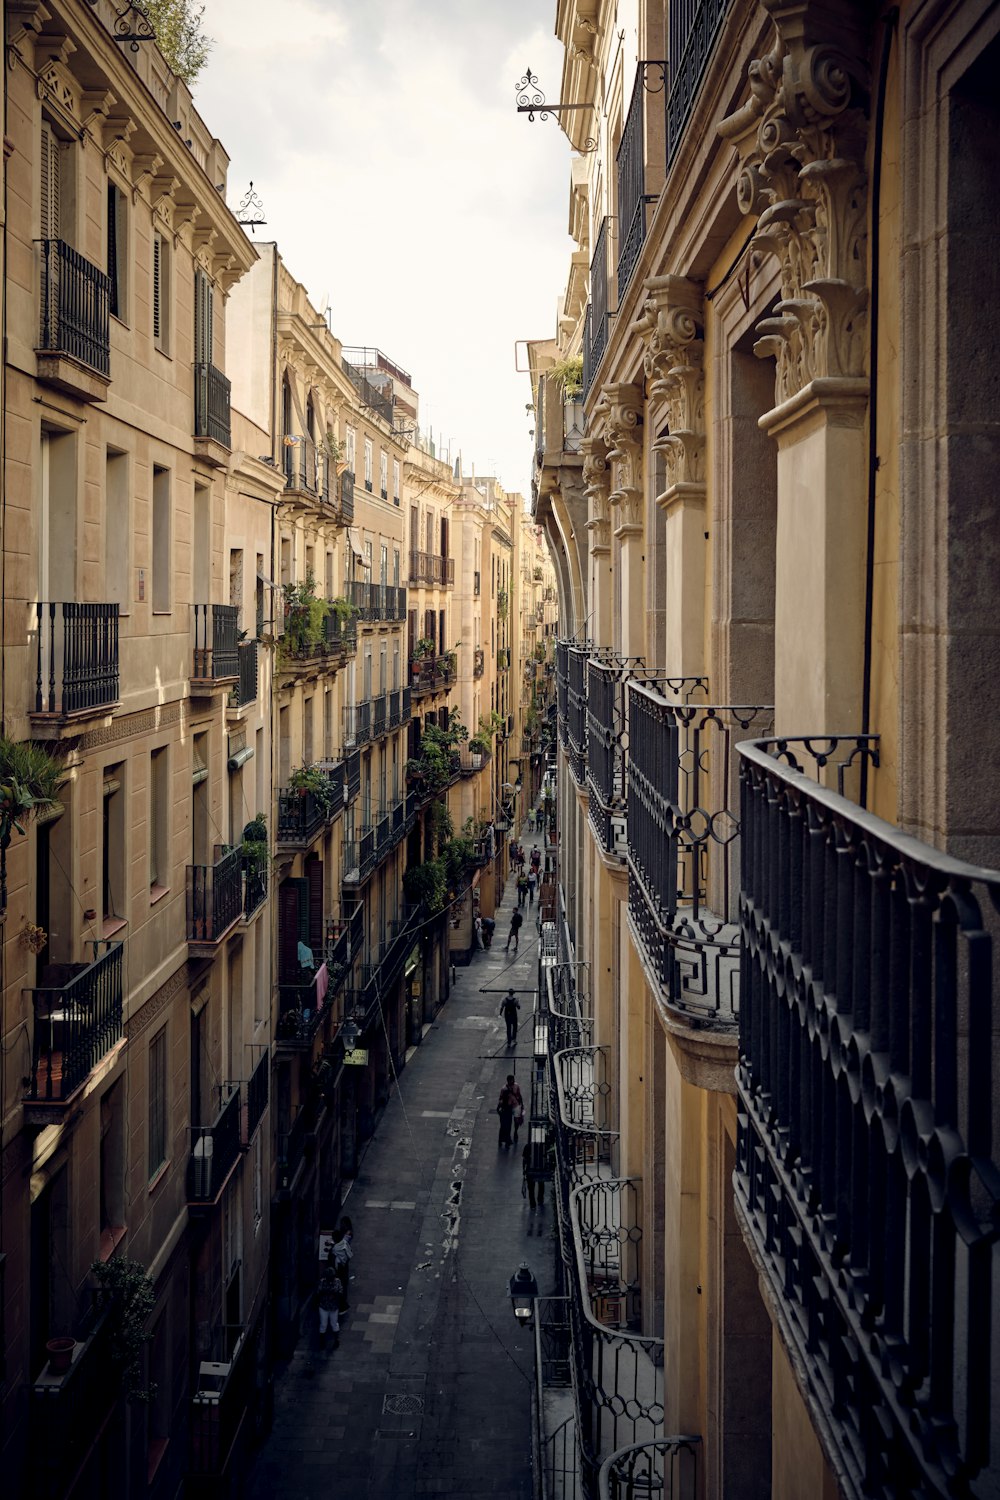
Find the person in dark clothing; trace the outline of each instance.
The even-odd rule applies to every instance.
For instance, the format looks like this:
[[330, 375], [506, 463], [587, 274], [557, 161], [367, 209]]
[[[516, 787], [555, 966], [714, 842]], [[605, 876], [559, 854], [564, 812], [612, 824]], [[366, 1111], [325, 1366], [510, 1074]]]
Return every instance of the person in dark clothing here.
[[515, 1075], [507, 1075], [506, 1084], [507, 1089], [512, 1096], [514, 1109], [513, 1118], [513, 1143], [517, 1144], [519, 1130], [524, 1118], [524, 1108], [523, 1097], [519, 1086], [516, 1081]]
[[497, 1110], [499, 1122], [498, 1148], [511, 1146], [511, 1127], [513, 1122], [515, 1106], [515, 1098], [509, 1087], [505, 1084], [501, 1091], [498, 1099]]
[[522, 1150], [522, 1166], [523, 1178], [527, 1188], [527, 1194], [531, 1210], [534, 1211], [536, 1207], [536, 1197], [538, 1207], [544, 1206], [544, 1197], [545, 1183], [543, 1178], [536, 1180], [530, 1173], [530, 1160], [531, 1146], [529, 1141]]
[[518, 875], [516, 886], [518, 901], [518, 907], [523, 908], [527, 894], [528, 896], [530, 885], [530, 878], [522, 873]]
[[515, 954], [517, 953], [519, 941], [519, 931], [523, 921], [523, 917], [520, 909], [515, 909], [512, 915], [510, 930], [505, 948], [505, 952], [509, 952], [511, 941], [513, 941]]
[[518, 1019], [519, 1003], [513, 990], [510, 989], [501, 1004], [500, 1011], [506, 1021], [507, 1035], [507, 1045], [511, 1045], [515, 1042], [518, 1026]]
[[496, 923], [493, 918], [488, 916], [481, 919], [481, 927], [484, 949], [490, 949], [492, 942]]

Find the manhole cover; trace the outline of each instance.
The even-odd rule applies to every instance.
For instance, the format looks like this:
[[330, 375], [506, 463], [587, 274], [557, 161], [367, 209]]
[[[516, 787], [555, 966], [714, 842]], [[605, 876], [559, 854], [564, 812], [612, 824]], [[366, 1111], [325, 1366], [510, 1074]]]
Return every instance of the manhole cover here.
[[385, 1395], [383, 1405], [383, 1414], [402, 1415], [412, 1415], [421, 1414], [424, 1409], [424, 1401], [422, 1397], [408, 1394], [397, 1394], [395, 1395]]

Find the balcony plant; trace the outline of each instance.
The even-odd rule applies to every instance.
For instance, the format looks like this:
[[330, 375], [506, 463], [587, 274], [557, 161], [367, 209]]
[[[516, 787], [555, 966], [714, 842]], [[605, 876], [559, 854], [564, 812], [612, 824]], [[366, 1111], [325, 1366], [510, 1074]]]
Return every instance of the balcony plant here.
[[336, 615], [341, 624], [345, 624], [357, 617], [360, 609], [350, 601], [342, 596], [336, 596], [329, 601], [330, 611]]
[[334, 807], [334, 796], [328, 777], [317, 765], [307, 765], [299, 768], [291, 773], [288, 789], [299, 792], [302, 796], [311, 793], [320, 805], [326, 817], [329, 817]]
[[290, 654], [306, 652], [319, 646], [323, 638], [323, 621], [332, 608], [331, 602], [318, 596], [316, 592], [316, 581], [313, 573], [308, 571], [303, 580], [283, 586], [285, 626], [283, 641], [283, 652]]
[[500, 621], [505, 621], [508, 616], [508, 604], [509, 606], [508, 593], [506, 590], [499, 590], [497, 597], [497, 616]]
[[245, 825], [240, 850], [243, 867], [255, 874], [261, 874], [267, 867], [269, 856], [267, 837], [266, 820], [264, 814], [259, 813], [255, 819]]
[[562, 387], [564, 398], [568, 400], [578, 399], [583, 393], [583, 358], [581, 354], [568, 357], [553, 364], [545, 374], [546, 379], [552, 380]]
[[7, 849], [13, 832], [25, 834], [27, 822], [43, 807], [51, 806], [56, 800], [56, 791], [67, 773], [64, 765], [46, 752], [41, 746], [28, 742], [16, 742], [0, 736], [0, 847]]
[[431, 638], [423, 637], [417, 640], [414, 646], [413, 653], [415, 659], [421, 660], [433, 656], [434, 652], [434, 642]]
[[146, 1328], [147, 1319], [155, 1304], [154, 1286], [141, 1263], [124, 1256], [115, 1256], [108, 1260], [93, 1262], [90, 1269], [97, 1281], [104, 1301], [109, 1305], [112, 1324], [110, 1344], [112, 1360], [120, 1372], [125, 1394], [129, 1400], [148, 1403], [155, 1394], [155, 1385], [143, 1385], [141, 1377], [141, 1358], [143, 1349], [151, 1336]]
[[415, 903], [424, 902], [430, 914], [439, 912], [443, 909], [447, 896], [447, 881], [444, 862], [439, 857], [408, 868], [403, 877], [404, 893], [408, 901]]

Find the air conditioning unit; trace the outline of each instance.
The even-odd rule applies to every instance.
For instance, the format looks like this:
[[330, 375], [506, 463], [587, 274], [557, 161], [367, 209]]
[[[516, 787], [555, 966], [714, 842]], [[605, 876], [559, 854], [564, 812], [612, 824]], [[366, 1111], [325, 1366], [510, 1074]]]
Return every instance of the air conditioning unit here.
[[193, 1166], [193, 1192], [195, 1198], [207, 1199], [212, 1197], [214, 1137], [204, 1134], [195, 1143], [192, 1154]]
[[627, 832], [627, 817], [623, 814], [612, 814], [610, 819], [612, 839], [612, 849], [615, 856], [625, 862], [627, 858], [628, 847]]

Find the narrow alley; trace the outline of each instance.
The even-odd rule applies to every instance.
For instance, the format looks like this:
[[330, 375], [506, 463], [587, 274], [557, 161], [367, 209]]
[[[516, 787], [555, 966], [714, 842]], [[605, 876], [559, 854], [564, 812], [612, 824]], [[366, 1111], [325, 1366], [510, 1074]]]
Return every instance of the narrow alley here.
[[[291, 1364], [276, 1380], [274, 1429], [257, 1458], [248, 1493], [257, 1500], [356, 1500], [386, 1496], [465, 1500], [482, 1496], [524, 1500], [531, 1495], [532, 1334], [515, 1325], [507, 1282], [525, 1258], [542, 1281], [552, 1256], [551, 1206], [533, 1212], [522, 1195], [521, 1148], [498, 1149], [497, 1096], [508, 1072], [515, 1072], [527, 1099], [538, 950], [537, 905], [526, 912], [518, 956], [503, 951], [517, 894], [509, 880], [491, 950], [476, 952], [470, 967], [459, 969], [450, 998], [407, 1061], [344, 1206], [355, 1230], [349, 1312], [342, 1321], [339, 1349], [319, 1350], [317, 1314], [310, 1311]], [[499, 1005], [508, 985], [516, 989], [521, 1007], [517, 1043], [507, 1048]]]

